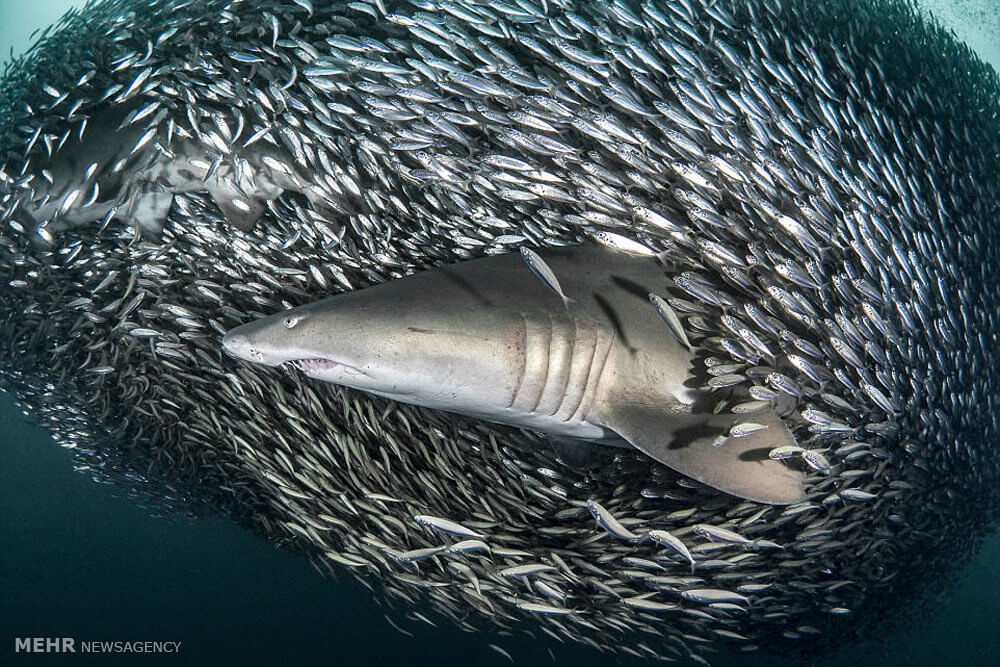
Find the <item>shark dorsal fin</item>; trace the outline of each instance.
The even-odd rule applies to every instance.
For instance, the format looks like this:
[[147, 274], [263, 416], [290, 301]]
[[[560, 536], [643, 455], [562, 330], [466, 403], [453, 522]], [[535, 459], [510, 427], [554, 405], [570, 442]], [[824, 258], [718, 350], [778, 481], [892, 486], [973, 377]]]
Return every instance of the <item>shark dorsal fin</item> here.
[[[712, 487], [739, 497], [770, 504], [791, 504], [802, 500], [804, 474], [768, 456], [770, 449], [784, 445], [795, 445], [794, 437], [778, 416], [770, 411], [745, 416], [681, 413], [673, 413], [647, 405], [625, 403], [614, 406], [600, 419], [603, 425], [652, 458], [683, 474]], [[742, 421], [752, 421], [768, 427], [741, 437], [728, 437], [719, 445], [717, 438], [728, 433], [733, 424]]]

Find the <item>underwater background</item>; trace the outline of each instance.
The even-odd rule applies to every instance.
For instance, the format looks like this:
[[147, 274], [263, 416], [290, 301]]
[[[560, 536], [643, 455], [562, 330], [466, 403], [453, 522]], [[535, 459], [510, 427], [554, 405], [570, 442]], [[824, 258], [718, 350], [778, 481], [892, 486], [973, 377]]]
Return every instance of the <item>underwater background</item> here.
[[[63, 664], [79, 662], [133, 664], [292, 664], [503, 665], [509, 662], [487, 645], [503, 646], [518, 664], [552, 664], [551, 650], [557, 664], [640, 664], [639, 659], [607, 657], [584, 647], [486, 633], [470, 635], [450, 626], [403, 625], [414, 637], [403, 636], [388, 624], [377, 598], [346, 576], [340, 581], [319, 575], [302, 557], [261, 540], [227, 520], [168, 518], [73, 470], [73, 460], [44, 430], [29, 426], [9, 395], [0, 394], [0, 664]], [[815, 665], [1000, 665], [1000, 535], [993, 535], [942, 589], [921, 618], [903, 630], [817, 658]], [[1000, 0], [924, 0], [922, 4], [995, 67], [1000, 69]], [[180, 655], [107, 656], [14, 654], [14, 638], [35, 636], [118, 641], [180, 641]], [[85, 4], [68, 0], [0, 0], [0, 64], [31, 44], [31, 32], [56, 20], [68, 8]], [[731, 664], [790, 665], [798, 661], [735, 656]]]

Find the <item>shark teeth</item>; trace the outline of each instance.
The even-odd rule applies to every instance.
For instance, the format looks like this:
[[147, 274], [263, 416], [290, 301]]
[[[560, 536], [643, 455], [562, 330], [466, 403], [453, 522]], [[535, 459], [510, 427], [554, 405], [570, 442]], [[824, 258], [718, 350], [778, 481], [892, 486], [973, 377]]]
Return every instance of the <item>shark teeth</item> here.
[[296, 368], [300, 371], [306, 373], [325, 370], [336, 367], [339, 364], [330, 360], [319, 358], [308, 358], [286, 362], [286, 365], [290, 365]]

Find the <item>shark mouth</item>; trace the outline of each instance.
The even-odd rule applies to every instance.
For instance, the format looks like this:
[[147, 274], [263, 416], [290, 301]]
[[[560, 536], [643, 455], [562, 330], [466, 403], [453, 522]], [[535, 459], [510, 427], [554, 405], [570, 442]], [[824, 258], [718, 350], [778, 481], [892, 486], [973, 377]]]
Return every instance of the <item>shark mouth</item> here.
[[333, 369], [343, 365], [327, 359], [319, 358], [307, 358], [286, 362], [286, 364], [296, 368], [303, 373], [307, 373]]
[[350, 365], [323, 358], [305, 358], [287, 362], [282, 365], [294, 367], [306, 375], [314, 376], [325, 371], [339, 371], [345, 375], [354, 375], [363, 376], [366, 374], [360, 369]]

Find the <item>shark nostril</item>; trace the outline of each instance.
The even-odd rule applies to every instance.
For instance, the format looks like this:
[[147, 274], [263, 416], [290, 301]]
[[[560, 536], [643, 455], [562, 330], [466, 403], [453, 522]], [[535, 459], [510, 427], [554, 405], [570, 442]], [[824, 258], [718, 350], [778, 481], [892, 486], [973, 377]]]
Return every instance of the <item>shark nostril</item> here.
[[223, 337], [222, 346], [226, 353], [237, 358], [251, 358], [257, 361], [262, 356], [260, 351], [251, 345], [251, 341], [246, 335], [229, 333]]

